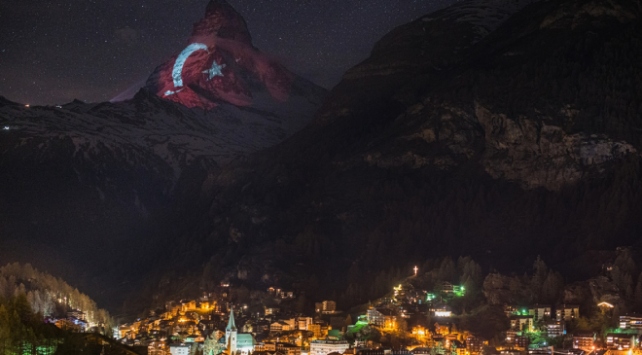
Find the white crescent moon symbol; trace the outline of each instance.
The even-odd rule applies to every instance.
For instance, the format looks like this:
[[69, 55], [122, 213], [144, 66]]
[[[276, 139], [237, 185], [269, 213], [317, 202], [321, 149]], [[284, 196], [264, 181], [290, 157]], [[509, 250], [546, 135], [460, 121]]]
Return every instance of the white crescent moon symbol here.
[[204, 50], [209, 53], [208, 48], [205, 44], [197, 43], [192, 43], [185, 48], [180, 54], [177, 58], [174, 65], [172, 73], [173, 82], [175, 87], [178, 88], [183, 86], [182, 73], [183, 68], [186, 61], [193, 53], [200, 50]]

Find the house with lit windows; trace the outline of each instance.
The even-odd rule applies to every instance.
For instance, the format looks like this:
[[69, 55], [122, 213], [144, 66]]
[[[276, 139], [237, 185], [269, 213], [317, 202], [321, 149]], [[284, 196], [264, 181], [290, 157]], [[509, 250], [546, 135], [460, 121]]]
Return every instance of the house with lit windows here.
[[555, 319], [558, 321], [570, 321], [574, 319], [579, 318], [580, 314], [579, 313], [579, 305], [564, 304], [556, 306], [556, 315]]

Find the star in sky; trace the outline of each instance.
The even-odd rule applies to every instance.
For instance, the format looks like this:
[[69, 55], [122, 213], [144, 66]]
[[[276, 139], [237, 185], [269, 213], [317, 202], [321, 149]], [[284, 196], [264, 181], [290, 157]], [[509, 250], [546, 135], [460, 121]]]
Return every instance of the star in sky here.
[[203, 71], [204, 74], [208, 74], [208, 81], [213, 79], [214, 77], [219, 76], [223, 77], [224, 75], [221, 70], [227, 66], [224, 64], [220, 65], [215, 61], [213, 61], [212, 66], [209, 70], [207, 70]]

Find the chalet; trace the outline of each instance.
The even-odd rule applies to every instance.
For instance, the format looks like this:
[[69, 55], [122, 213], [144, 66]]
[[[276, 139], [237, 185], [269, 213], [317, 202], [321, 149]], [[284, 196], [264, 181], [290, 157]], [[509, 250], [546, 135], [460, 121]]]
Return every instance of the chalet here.
[[606, 344], [607, 348], [614, 350], [626, 350], [630, 349], [634, 343], [634, 336], [630, 334], [623, 334], [609, 333], [606, 337]]
[[291, 325], [287, 322], [283, 321], [277, 321], [271, 324], [270, 325], [270, 332], [277, 332], [288, 331], [292, 330], [292, 329]]
[[595, 334], [591, 333], [581, 333], [573, 335], [573, 348], [583, 350], [586, 352], [592, 352], [595, 348]]
[[642, 329], [642, 315], [636, 314], [628, 314], [619, 317], [619, 325], [621, 329], [634, 329], [638, 330]]
[[579, 305], [564, 304], [556, 306], [556, 321], [571, 321], [572, 319], [579, 318], [580, 314], [579, 313]]
[[546, 318], [550, 319], [552, 314], [551, 313], [551, 306], [549, 305], [542, 305], [536, 304], [528, 309], [528, 313], [534, 317], [534, 321], [537, 322]]
[[518, 331], [523, 331], [532, 332], [534, 329], [534, 316], [530, 315], [525, 316], [519, 315], [512, 315], [510, 319], [511, 330]]
[[564, 325], [562, 322], [556, 321], [549, 321], [551, 322], [546, 322], [543, 327], [544, 327], [544, 331], [548, 337], [553, 338], [561, 336], [564, 334]]
[[310, 344], [310, 348], [309, 355], [326, 355], [330, 353], [335, 352], [342, 353], [349, 348], [349, 343], [345, 340], [313, 340]]

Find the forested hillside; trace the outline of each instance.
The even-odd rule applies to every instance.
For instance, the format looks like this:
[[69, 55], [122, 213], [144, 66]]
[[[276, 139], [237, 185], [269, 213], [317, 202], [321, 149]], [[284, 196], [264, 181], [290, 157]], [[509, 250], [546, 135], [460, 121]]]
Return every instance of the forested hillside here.
[[11, 263], [0, 268], [0, 298], [8, 299], [15, 297], [23, 296], [32, 310], [42, 316], [66, 316], [66, 312], [70, 310], [79, 310], [85, 313], [89, 323], [93, 325], [100, 325], [107, 330], [111, 326], [110, 314], [105, 309], [100, 309], [97, 305], [89, 296], [68, 284], [64, 281], [49, 274], [39, 271], [28, 264]]

